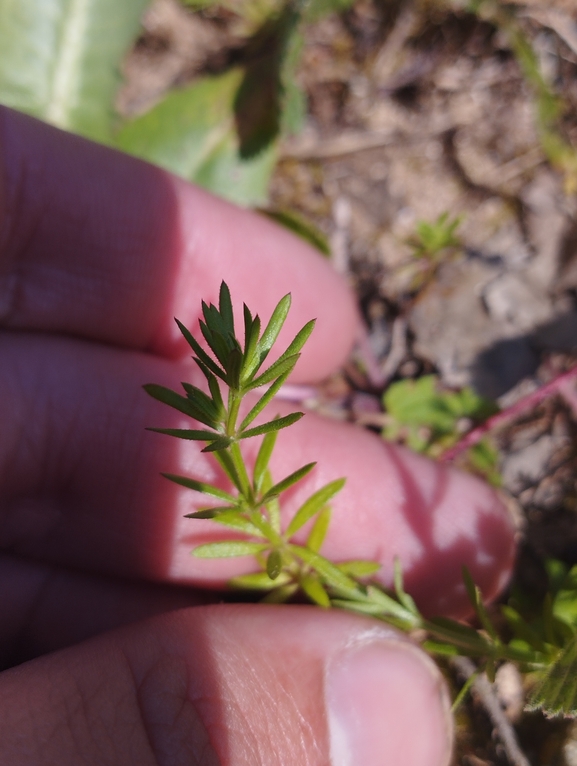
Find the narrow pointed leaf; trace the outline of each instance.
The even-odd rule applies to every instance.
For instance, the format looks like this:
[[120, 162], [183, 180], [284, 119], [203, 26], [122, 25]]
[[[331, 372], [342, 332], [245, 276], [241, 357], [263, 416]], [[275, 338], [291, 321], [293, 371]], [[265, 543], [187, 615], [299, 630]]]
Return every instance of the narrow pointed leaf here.
[[230, 388], [238, 389], [240, 386], [240, 376], [243, 359], [241, 349], [234, 347], [229, 353], [226, 361], [227, 377], [227, 381]]
[[226, 449], [231, 445], [231, 440], [227, 437], [222, 437], [214, 440], [200, 451], [205, 453], [221, 451]]
[[290, 575], [281, 573], [273, 582], [265, 571], [251, 574], [239, 576], [229, 580], [228, 585], [234, 588], [239, 588], [245, 590], [263, 590], [267, 591], [289, 583], [290, 581]]
[[161, 475], [175, 483], [198, 492], [215, 497], [233, 505], [236, 503], [236, 498], [221, 489], [209, 484], [195, 480], [195, 479], [167, 473], [162, 473]]
[[267, 422], [242, 432], [238, 438], [243, 439], [250, 438], [254, 436], [262, 435], [274, 431], [278, 431], [295, 423], [303, 417], [305, 413], [298, 412]]
[[219, 419], [224, 420], [226, 414], [226, 410], [218, 382], [217, 378], [209, 372], [207, 378], [209, 388]]
[[395, 556], [394, 565], [394, 581], [395, 593], [400, 603], [404, 606], [411, 612], [416, 615], [419, 614], [417, 607], [413, 599], [404, 589], [403, 577], [401, 563], [399, 558]]
[[[199, 361], [215, 375], [224, 380], [226, 376], [223, 371], [204, 350], [192, 335], [188, 329], [177, 319], [175, 320], [181, 332], [198, 358], [198, 360], [194, 360], [198, 363]], [[204, 368], [199, 363], [201, 370]]]
[[262, 603], [277, 604], [284, 603], [298, 591], [299, 586], [295, 583], [290, 583], [276, 588], [268, 593], [266, 597], [262, 599]]
[[279, 302], [275, 308], [261, 338], [259, 345], [259, 354], [261, 363], [265, 359], [278, 336], [288, 314], [291, 303], [291, 295], [287, 293]]
[[278, 550], [272, 550], [269, 554], [267, 558], [266, 565], [266, 570], [268, 575], [271, 580], [276, 580], [282, 571], [282, 556]]
[[310, 575], [303, 575], [300, 581], [300, 585], [305, 594], [310, 598], [312, 602], [323, 608], [330, 608], [331, 604], [328, 594], [318, 579]]
[[355, 578], [362, 578], [369, 577], [377, 573], [381, 569], [381, 565], [373, 561], [357, 560], [352, 560], [345, 562], [341, 562], [337, 564], [337, 567], [346, 574]]
[[283, 353], [278, 359], [277, 362], [299, 353], [310, 336], [316, 324], [316, 320], [314, 318], [304, 325]]
[[220, 513], [225, 511], [236, 510], [236, 506], [218, 506], [218, 507], [202, 509], [198, 511], [189, 514], [185, 514], [183, 518], [200, 519], [213, 519]]
[[254, 374], [258, 367], [260, 362], [257, 352], [261, 326], [260, 319], [257, 314], [253, 319], [247, 307], [245, 305], [245, 344], [244, 353], [243, 382], [245, 382]]
[[220, 313], [229, 333], [233, 336], [235, 335], [234, 320], [230, 291], [227, 284], [223, 281], [221, 283], [219, 295], [219, 309]]
[[203, 441], [211, 442], [215, 440], [219, 440], [223, 437], [213, 431], [190, 429], [155, 428], [151, 427], [146, 429], [146, 430], [167, 435], [186, 440]]
[[164, 386], [156, 384], [147, 384], [142, 387], [151, 397], [187, 415], [196, 419], [196, 415], [199, 411], [189, 399]]
[[254, 466], [253, 477], [254, 488], [257, 493], [261, 491], [263, 480], [273, 451], [275, 446], [278, 431], [271, 431], [265, 435], [260, 446]]
[[242, 515], [238, 510], [230, 510], [217, 514], [213, 519], [216, 523], [241, 531], [248, 535], [262, 538], [263, 536], [260, 530], [244, 517]]
[[186, 393], [188, 398], [193, 404], [196, 407], [204, 413], [206, 417], [217, 423], [222, 417], [222, 413], [212, 398], [199, 388], [186, 382], [182, 382], [181, 384]]
[[[331, 516], [331, 511], [330, 507], [326, 507], [319, 512], [315, 520], [312, 528], [307, 540], [307, 547], [318, 554], [323, 544], [330, 524]], [[349, 574], [340, 565], [339, 567], [345, 574]]]
[[226, 370], [226, 363], [228, 358], [229, 350], [222, 336], [212, 331], [205, 322], [199, 321], [199, 325], [202, 333], [207, 343], [225, 370]]
[[247, 384], [246, 390], [251, 390], [267, 384], [273, 381], [278, 377], [286, 373], [288, 375], [294, 368], [299, 358], [300, 354], [295, 354], [280, 360], [280, 359], [273, 363], [267, 370]]
[[357, 584], [350, 578], [342, 572], [331, 562], [319, 554], [312, 551], [304, 547], [295, 545], [290, 545], [290, 550], [298, 556], [321, 576], [328, 586], [353, 591], [357, 589]]
[[209, 543], [198, 546], [192, 551], [192, 555], [199, 558], [219, 558], [236, 557], [254, 555], [263, 551], [268, 547], [267, 544], [247, 541], [224, 541], [222, 542]]
[[245, 417], [240, 426], [241, 431], [247, 428], [250, 423], [256, 418], [271, 401], [284, 383], [289, 375], [291, 370], [287, 370], [286, 373], [282, 374], [267, 390], [265, 393], [257, 402]]
[[265, 504], [274, 497], [276, 497], [306, 476], [315, 466], [316, 462], [306, 465], [291, 474], [281, 481], [271, 487], [262, 500], [263, 504]]
[[243, 488], [235, 466], [230, 454], [226, 451], [222, 451], [220, 452], [215, 452], [214, 456], [219, 463], [230, 480], [239, 492], [243, 492]]
[[331, 498], [341, 490], [345, 483], [346, 479], [342, 478], [331, 482], [315, 492], [297, 511], [286, 529], [286, 534], [289, 538], [293, 535], [329, 502]]

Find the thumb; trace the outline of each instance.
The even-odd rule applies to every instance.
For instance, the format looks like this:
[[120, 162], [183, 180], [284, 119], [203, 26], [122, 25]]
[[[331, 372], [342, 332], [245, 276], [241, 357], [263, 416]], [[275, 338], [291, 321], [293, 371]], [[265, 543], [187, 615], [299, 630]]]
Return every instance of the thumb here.
[[446, 766], [450, 756], [450, 720], [445, 689], [435, 664], [408, 641], [383, 625], [341, 612], [326, 612], [308, 607], [236, 606], [187, 608], [107, 635], [14, 668], [0, 675], [0, 762], [18, 766], [71, 765], [206, 766], [344, 766], [398, 764], [405, 766]]

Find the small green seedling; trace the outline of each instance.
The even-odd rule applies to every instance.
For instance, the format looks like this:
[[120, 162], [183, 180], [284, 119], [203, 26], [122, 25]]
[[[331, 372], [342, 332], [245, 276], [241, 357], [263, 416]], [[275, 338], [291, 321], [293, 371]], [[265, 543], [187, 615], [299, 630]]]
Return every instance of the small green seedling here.
[[[437, 375], [425, 375], [416, 380], [404, 379], [391, 384], [382, 397], [388, 420], [381, 435], [388, 440], [404, 443], [413, 450], [435, 458], [454, 445], [461, 438], [463, 429], [484, 421], [499, 410], [494, 402], [480, 396], [470, 387], [464, 387], [458, 390], [443, 389]], [[480, 475], [495, 486], [499, 486], [501, 482], [498, 470], [498, 453], [488, 439], [484, 438], [468, 450], [464, 460], [471, 471]]]
[[461, 247], [461, 241], [455, 234], [463, 219], [463, 215], [451, 219], [448, 212], [443, 212], [433, 223], [422, 220], [417, 222], [415, 234], [407, 240], [412, 249], [415, 257], [431, 260], [437, 260], [448, 251]]
[[[280, 479], [272, 476], [269, 466], [279, 431], [297, 422], [304, 414], [299, 412], [279, 417], [267, 417], [266, 408], [294, 368], [305, 343], [313, 329], [314, 322], [307, 323], [274, 362], [266, 363], [290, 308], [290, 294], [281, 299], [265, 328], [245, 305], [243, 341], [237, 339], [229, 288], [222, 282], [218, 307], [203, 302], [200, 329], [211, 353], [206, 352], [185, 326], [178, 324], [207, 383], [204, 390], [184, 382], [180, 393], [153, 383], [144, 387], [150, 395], [192, 419], [192, 429], [151, 428], [164, 435], [204, 443], [203, 452], [211, 453], [230, 482], [226, 489], [189, 477], [166, 473], [166, 478], [205, 497], [207, 505], [186, 515], [192, 519], [209, 519], [231, 531], [229, 539], [197, 546], [192, 554], [200, 558], [254, 556], [255, 572], [235, 578], [231, 586], [261, 592], [267, 602], [283, 602], [299, 595], [324, 608], [338, 607], [374, 617], [418, 637], [424, 649], [441, 656], [466, 655], [477, 659], [480, 668], [492, 678], [497, 664], [504, 660], [512, 661], [534, 676], [534, 688], [529, 703], [530, 709], [541, 709], [547, 714], [577, 717], [577, 629], [574, 619], [566, 620], [567, 602], [577, 603], [577, 578], [572, 570], [563, 579], [555, 600], [549, 595], [542, 604], [540, 620], [526, 619], [513, 603], [502, 608], [511, 637], [502, 639], [467, 569], [462, 572], [479, 628], [445, 618], [426, 619], [404, 587], [400, 564], [396, 563], [393, 587], [388, 589], [372, 580], [379, 569], [378, 563], [358, 560], [334, 562], [320, 554], [331, 520], [330, 503], [346, 482], [341, 477], [315, 490], [288, 521], [283, 521], [281, 510], [285, 493], [313, 474], [315, 463], [309, 463]], [[261, 440], [254, 465], [247, 465], [240, 444], [255, 437]], [[247, 409], [240, 409], [246, 394], [259, 394]]]

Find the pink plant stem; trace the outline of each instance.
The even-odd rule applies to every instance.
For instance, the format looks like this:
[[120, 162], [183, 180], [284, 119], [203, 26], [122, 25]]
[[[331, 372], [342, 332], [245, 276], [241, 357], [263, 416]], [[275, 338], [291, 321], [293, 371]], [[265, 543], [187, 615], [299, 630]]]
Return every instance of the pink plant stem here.
[[560, 394], [567, 398], [568, 384], [577, 377], [577, 366], [567, 372], [560, 375], [544, 386], [522, 398], [514, 404], [493, 416], [467, 434], [456, 444], [444, 452], [438, 459], [442, 462], [450, 462], [463, 452], [476, 444], [489, 432], [513, 420], [529, 409], [537, 406], [541, 401], [554, 394]]

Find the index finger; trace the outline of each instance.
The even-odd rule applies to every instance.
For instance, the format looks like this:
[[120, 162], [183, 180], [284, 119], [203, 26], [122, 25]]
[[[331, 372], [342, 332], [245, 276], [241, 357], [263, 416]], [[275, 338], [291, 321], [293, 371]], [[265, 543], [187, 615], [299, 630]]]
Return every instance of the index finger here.
[[151, 165], [48, 126], [0, 106], [0, 327], [65, 333], [174, 357], [186, 350], [173, 321], [174, 316], [195, 328], [201, 299], [215, 301], [222, 278], [258, 312], [268, 317], [281, 295], [293, 292], [293, 307], [284, 332], [287, 338], [313, 316], [318, 317], [317, 327], [298, 368], [301, 379], [323, 377], [343, 360], [353, 343], [357, 320], [350, 293], [324, 259], [305, 243], [263, 217], [235, 207]]

